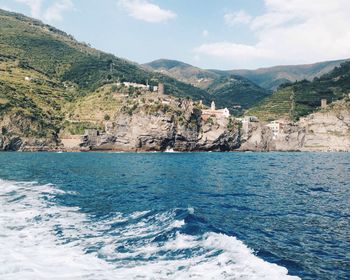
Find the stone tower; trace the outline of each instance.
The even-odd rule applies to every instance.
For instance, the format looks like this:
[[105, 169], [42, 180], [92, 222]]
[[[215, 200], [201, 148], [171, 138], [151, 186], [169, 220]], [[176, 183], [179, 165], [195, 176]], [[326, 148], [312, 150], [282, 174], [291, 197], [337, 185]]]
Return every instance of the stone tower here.
[[216, 110], [216, 106], [214, 101], [212, 101], [211, 106], [211, 110], [215, 111]]
[[321, 102], [321, 108], [326, 108], [327, 106], [327, 99], [322, 99]]
[[165, 94], [164, 85], [163, 83], [159, 83], [158, 86], [158, 92], [160, 95], [164, 95]]

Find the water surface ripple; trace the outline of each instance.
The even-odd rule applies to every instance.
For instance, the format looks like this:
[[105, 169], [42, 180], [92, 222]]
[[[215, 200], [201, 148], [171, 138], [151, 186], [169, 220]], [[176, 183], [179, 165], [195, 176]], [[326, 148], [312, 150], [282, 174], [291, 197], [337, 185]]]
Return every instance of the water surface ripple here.
[[95, 153], [62, 154], [44, 153], [0, 153], [0, 279], [231, 279], [350, 279], [350, 156], [346, 153], [211, 153], [133, 154]]

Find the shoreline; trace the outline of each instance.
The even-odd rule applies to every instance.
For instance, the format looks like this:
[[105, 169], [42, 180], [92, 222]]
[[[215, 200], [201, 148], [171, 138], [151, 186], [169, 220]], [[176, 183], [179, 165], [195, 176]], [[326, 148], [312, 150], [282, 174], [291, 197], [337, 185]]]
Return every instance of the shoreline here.
[[183, 153], [181, 154], [190, 153], [349, 153], [350, 150], [343, 150], [339, 151], [335, 150], [324, 151], [320, 150], [243, 150], [221, 151], [205, 151], [201, 150], [185, 151], [170, 151], [148, 150], [98, 150], [100, 149], [92, 150], [66, 150], [62, 149], [56, 150], [48, 149], [46, 150], [21, 150], [15, 151], [7, 150], [9, 151], [4, 150], [0, 150], [0, 153], [107, 153], [124, 154], [122, 153], [129, 154], [152, 154], [156, 153], [163, 154], [176, 154]]

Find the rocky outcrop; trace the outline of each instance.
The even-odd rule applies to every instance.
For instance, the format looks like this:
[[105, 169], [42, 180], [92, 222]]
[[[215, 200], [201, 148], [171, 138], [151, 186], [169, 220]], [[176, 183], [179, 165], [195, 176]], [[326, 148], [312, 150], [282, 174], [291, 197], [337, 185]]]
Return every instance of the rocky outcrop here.
[[301, 121], [299, 124], [304, 132], [302, 140], [302, 145], [300, 150], [305, 151], [350, 151], [350, 102], [340, 101], [342, 102], [337, 102], [331, 105], [327, 108], [321, 111], [311, 115]]
[[350, 100], [345, 100], [334, 103], [323, 109], [302, 119], [296, 123], [284, 123], [277, 134], [264, 123], [253, 121], [239, 123], [232, 118], [218, 117], [202, 118], [200, 104], [184, 99], [178, 99], [170, 98], [157, 100], [152, 96], [153, 103], [146, 100], [142, 105], [129, 100], [129, 106], [119, 110], [109, 120], [104, 122], [105, 130], [89, 129], [81, 138], [77, 136], [58, 140], [54, 133], [50, 137], [30, 136], [23, 136], [23, 132], [40, 132], [40, 126], [36, 127], [30, 120], [14, 116], [0, 120], [0, 150], [9, 151], [53, 151], [57, 150], [80, 151], [100, 150], [117, 151], [165, 151], [169, 150], [180, 151], [350, 151]]
[[11, 137], [0, 135], [0, 151], [22, 151], [26, 152], [37, 151], [50, 151], [61, 150], [63, 147], [52, 141], [48, 139], [44, 138], [27, 137], [11, 136]]
[[83, 138], [82, 148], [96, 150], [140, 151], [164, 151], [168, 150], [185, 151], [231, 151], [235, 149], [239, 146], [239, 130], [238, 126], [228, 129], [229, 119], [225, 118], [215, 118], [205, 121], [201, 119], [201, 113], [200, 109], [194, 107], [193, 101], [183, 100], [177, 103], [173, 100], [169, 108], [180, 108], [176, 111], [172, 110], [166, 112], [161, 106], [155, 111], [150, 113], [143, 108], [133, 113], [132, 115], [123, 113], [115, 114], [114, 119], [106, 123], [105, 132], [100, 134], [87, 131]]
[[296, 123], [290, 123], [284, 124], [278, 134], [274, 136], [271, 130], [267, 126], [260, 123], [251, 123], [242, 128], [242, 134], [240, 150], [261, 151], [320, 151], [324, 152], [329, 151], [350, 151], [350, 101], [343, 100], [330, 105], [325, 109], [321, 110], [302, 119]]
[[5, 151], [45, 151], [58, 149], [63, 148], [59, 145], [57, 137], [54, 130], [51, 131], [51, 135], [42, 135], [44, 129], [37, 123], [21, 114], [15, 113], [13, 114], [9, 114], [4, 117], [0, 118], [0, 150]]
[[274, 149], [273, 143], [273, 139], [271, 130], [260, 122], [251, 122], [243, 125], [241, 131], [240, 146], [239, 151], [269, 151]]

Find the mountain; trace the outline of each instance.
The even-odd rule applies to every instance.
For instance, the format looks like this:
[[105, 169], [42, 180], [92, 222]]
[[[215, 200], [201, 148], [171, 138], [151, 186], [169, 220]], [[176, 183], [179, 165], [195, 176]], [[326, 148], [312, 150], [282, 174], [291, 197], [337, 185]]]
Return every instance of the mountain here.
[[236, 110], [240, 106], [244, 109], [250, 108], [271, 94], [269, 91], [260, 87], [244, 77], [223, 71], [209, 70], [204, 70], [185, 63], [173, 60], [160, 59], [143, 65], [146, 69], [167, 75], [185, 83], [187, 83], [207, 91], [219, 107], [226, 107], [230, 109], [230, 111], [239, 113], [242, 110]]
[[311, 64], [283, 66], [278, 66], [267, 68], [262, 68], [254, 70], [231, 70], [227, 71], [217, 70], [206, 70], [181, 62], [173, 60], [160, 59], [143, 65], [145, 68], [159, 72], [175, 78], [186, 83], [188, 83], [203, 89], [207, 89], [214, 80], [233, 75], [242, 77], [247, 79], [264, 89], [269, 90], [275, 90], [282, 84], [289, 82], [293, 82], [300, 81], [305, 79], [311, 81], [315, 78], [330, 72], [336, 67], [340, 65], [347, 60], [341, 60], [322, 62]]
[[217, 79], [221, 77], [221, 75], [215, 73], [208, 70], [204, 70], [186, 63], [174, 60], [161, 59], [143, 65], [146, 69], [151, 70], [167, 75], [185, 83], [193, 85], [204, 90], [208, 88], [210, 84], [211, 84]]
[[[151, 86], [161, 82], [165, 83], [166, 92], [176, 97], [189, 98], [201, 100], [208, 105], [211, 100], [210, 95], [205, 91], [182, 82], [168, 76], [146, 70], [134, 63], [94, 49], [87, 44], [78, 42], [71, 36], [51, 26], [44, 24], [40, 21], [15, 13], [0, 10], [0, 120], [1, 136], [11, 137], [17, 135], [47, 139], [52, 142], [57, 141], [57, 136], [66, 120], [67, 106], [80, 102], [106, 85], [111, 85], [126, 81], [144, 84], [148, 81]], [[92, 124], [83, 124], [79, 127], [88, 127]]]
[[[234, 113], [240, 114], [241, 110], [237, 111], [237, 107], [241, 106], [243, 110], [256, 106], [260, 102], [271, 95], [280, 85], [293, 82], [306, 80], [310, 81], [332, 71], [336, 67], [340, 66], [345, 60], [331, 61], [305, 65], [285, 66], [278, 66], [253, 70], [231, 70], [227, 71], [202, 69], [180, 61], [161, 59], [143, 65], [144, 68], [150, 70], [160, 73], [207, 91], [215, 102], [221, 107], [228, 107]], [[276, 98], [279, 103], [278, 97], [282, 92], [279, 92], [271, 98]], [[281, 102], [279, 106], [284, 106]]]
[[255, 70], [237, 70], [227, 71], [229, 73], [242, 76], [252, 81], [263, 88], [270, 90], [274, 90], [278, 88], [281, 84], [288, 82], [294, 82], [303, 80], [307, 80], [312, 81], [314, 78], [319, 77], [331, 71], [336, 67], [347, 60], [338, 60], [336, 61], [331, 61], [323, 62], [312, 64], [298, 65], [288, 66], [278, 66], [267, 68], [262, 68]]
[[288, 118], [294, 120], [296, 120], [313, 112], [319, 108], [321, 103], [321, 99], [326, 99], [328, 103], [348, 97], [350, 92], [350, 61], [342, 63], [339, 67], [334, 68], [330, 73], [324, 75], [319, 78], [315, 78], [312, 82], [305, 80], [290, 84], [282, 85], [277, 91], [254, 107], [248, 110], [246, 114], [258, 116], [262, 120], [272, 120], [280, 118]]

